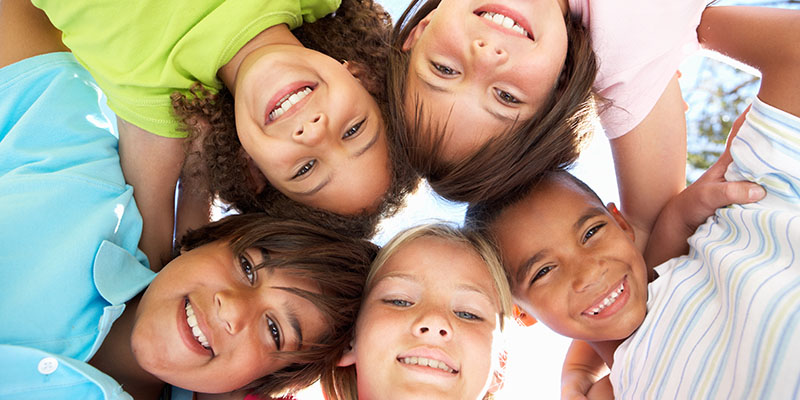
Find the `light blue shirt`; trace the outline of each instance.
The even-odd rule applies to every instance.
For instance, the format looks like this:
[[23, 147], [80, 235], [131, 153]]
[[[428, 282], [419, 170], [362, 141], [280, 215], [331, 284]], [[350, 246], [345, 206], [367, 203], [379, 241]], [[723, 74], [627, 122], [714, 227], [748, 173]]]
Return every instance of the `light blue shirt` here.
[[155, 275], [149, 268], [146, 257], [137, 247], [143, 222], [134, 202], [132, 188], [125, 184], [119, 161], [113, 114], [105, 107], [105, 99], [92, 78], [69, 53], [54, 53], [24, 60], [0, 70], [0, 267], [3, 271], [0, 280], [0, 399], [130, 399], [116, 381], [88, 364], [102, 343], [115, 320], [122, 314], [126, 302], [146, 288]]

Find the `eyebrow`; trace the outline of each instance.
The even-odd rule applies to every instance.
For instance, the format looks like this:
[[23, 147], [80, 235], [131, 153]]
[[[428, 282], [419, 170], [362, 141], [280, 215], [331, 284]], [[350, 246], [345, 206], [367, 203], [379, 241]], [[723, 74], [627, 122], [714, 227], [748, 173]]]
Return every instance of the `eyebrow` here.
[[[415, 71], [417, 78], [426, 86], [430, 89], [437, 92], [450, 94], [452, 92], [444, 87], [440, 86], [428, 81], [417, 71]], [[484, 105], [481, 107], [488, 113], [497, 119], [506, 122], [516, 122], [518, 118], [513, 118], [502, 114], [495, 111]]]
[[[387, 279], [400, 279], [409, 281], [415, 283], [420, 283], [420, 279], [416, 276], [412, 274], [405, 273], [399, 272], [395, 272], [386, 275], [377, 280], [373, 283], [373, 287], [379, 283]], [[468, 283], [461, 283], [455, 287], [455, 291], [460, 291], [473, 292], [482, 296], [486, 298], [490, 303], [494, 303], [490, 295], [483, 290], [479, 287]]]
[[[546, 255], [546, 249], [538, 252], [521, 264], [517, 270], [517, 272], [514, 277], [516, 285], [524, 281], [532, 267]], [[588, 220], [604, 213], [604, 209], [600, 207], [592, 207], [584, 212], [576, 221], [573, 225], [573, 230], [575, 231], [579, 230], [584, 223]]]
[[287, 301], [283, 304], [287, 312], [287, 319], [289, 320], [289, 324], [294, 331], [298, 339], [297, 344], [297, 351], [302, 347], [303, 337], [301, 329], [297, 311], [295, 307]]

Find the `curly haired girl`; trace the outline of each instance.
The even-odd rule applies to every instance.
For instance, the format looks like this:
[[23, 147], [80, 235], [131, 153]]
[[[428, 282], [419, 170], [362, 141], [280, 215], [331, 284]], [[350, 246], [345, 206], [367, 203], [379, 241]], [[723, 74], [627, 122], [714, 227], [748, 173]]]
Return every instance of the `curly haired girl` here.
[[[386, 53], [382, 48], [389, 31], [390, 19], [380, 6], [369, 0], [345, 0], [337, 12], [338, 0], [223, 1], [219, 0], [157, 2], [101, 0], [78, 4], [38, 0], [33, 3], [44, 10], [53, 24], [63, 32], [63, 41], [100, 84], [119, 120], [121, 161], [127, 182], [136, 188], [136, 199], [145, 219], [141, 244], [156, 269], [171, 252], [173, 228], [180, 232], [208, 221], [209, 198], [216, 194], [241, 211], [265, 210], [274, 216], [299, 217], [358, 235], [369, 234], [378, 214], [393, 208], [412, 183], [393, 154], [384, 121], [385, 111], [378, 105], [381, 95], [374, 70]], [[189, 131], [194, 151], [199, 151], [198, 161], [187, 164], [186, 175], [203, 178], [199, 190], [186, 189], [187, 196], [179, 201], [176, 220], [174, 210], [174, 190], [184, 161], [184, 139]], [[329, 56], [305, 47], [290, 30], [305, 22], [325, 25], [300, 37], [317, 50], [331, 51]], [[186, 179], [184, 185], [198, 180]]]

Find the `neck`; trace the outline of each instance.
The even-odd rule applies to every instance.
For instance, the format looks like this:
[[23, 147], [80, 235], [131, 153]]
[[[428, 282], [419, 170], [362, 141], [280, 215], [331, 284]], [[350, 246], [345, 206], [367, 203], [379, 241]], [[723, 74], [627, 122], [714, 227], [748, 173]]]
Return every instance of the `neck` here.
[[142, 369], [136, 361], [132, 351], [130, 340], [136, 311], [140, 295], [128, 302], [123, 313], [112, 326], [111, 330], [98, 351], [89, 362], [94, 367], [114, 378], [134, 399], [157, 399], [164, 384], [157, 378]]
[[267, 46], [278, 45], [290, 45], [303, 46], [295, 36], [291, 32], [286, 24], [280, 24], [269, 28], [261, 32], [248, 42], [233, 56], [231, 60], [220, 68], [217, 74], [231, 93], [234, 94], [236, 80], [241, 64], [250, 54], [259, 49]]
[[595, 351], [603, 360], [610, 369], [613, 365], [613, 359], [614, 353], [617, 348], [625, 339], [618, 339], [620, 340], [615, 340], [592, 342], [588, 342]]

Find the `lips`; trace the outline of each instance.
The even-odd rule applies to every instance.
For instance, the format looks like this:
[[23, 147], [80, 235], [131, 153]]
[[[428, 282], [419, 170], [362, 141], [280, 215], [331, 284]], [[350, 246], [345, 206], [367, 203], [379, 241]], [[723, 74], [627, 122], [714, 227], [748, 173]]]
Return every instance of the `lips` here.
[[602, 295], [590, 306], [582, 312], [583, 315], [600, 318], [604, 318], [614, 314], [625, 305], [630, 295], [626, 277], [621, 278], [623, 279], [618, 282], [608, 291]]
[[206, 333], [208, 331], [204, 324], [199, 319], [192, 305], [188, 299], [184, 299], [183, 306], [178, 314], [178, 320], [180, 336], [189, 349], [196, 353], [206, 356], [213, 356], [214, 352]]
[[286, 86], [274, 95], [267, 104], [265, 112], [265, 124], [269, 124], [284, 115], [292, 113], [301, 108], [307, 102], [308, 98], [316, 88], [316, 84], [312, 82], [301, 81], [299, 82], [294, 82]]
[[496, 5], [486, 5], [474, 11], [474, 14], [482, 18], [493, 27], [531, 40], [535, 40], [531, 26], [527, 19], [517, 12], [504, 6]]
[[434, 348], [418, 348], [400, 354], [397, 359], [401, 364], [415, 368], [423, 368], [431, 372], [449, 375], [457, 375], [459, 372], [459, 368], [453, 359], [441, 350]]

